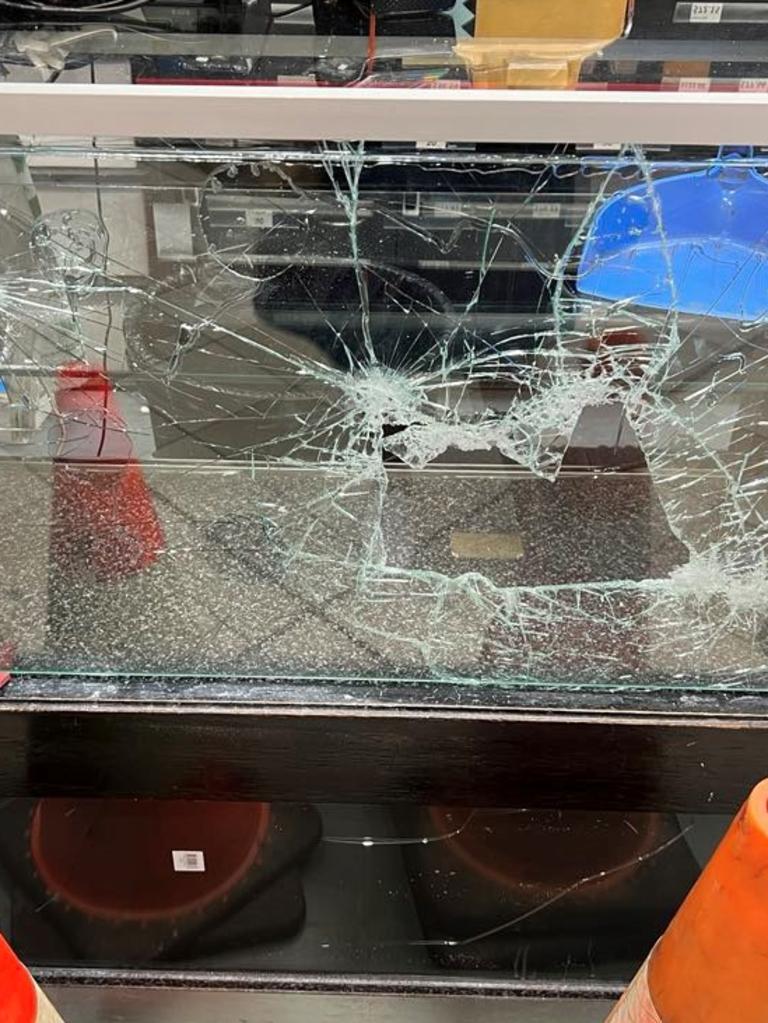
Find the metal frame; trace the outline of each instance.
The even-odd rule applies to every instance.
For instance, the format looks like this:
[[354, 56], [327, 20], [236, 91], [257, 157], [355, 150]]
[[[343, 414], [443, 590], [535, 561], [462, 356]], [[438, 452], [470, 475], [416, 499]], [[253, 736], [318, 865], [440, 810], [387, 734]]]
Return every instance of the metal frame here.
[[624, 986], [619, 982], [566, 978], [560, 980], [509, 978], [504, 974], [478, 976], [475, 972], [458, 975], [436, 973], [429, 975], [410, 974], [404, 975], [358, 973], [262, 973], [255, 971], [185, 970], [166, 968], [44, 967], [34, 969], [36, 980], [45, 987], [103, 987], [107, 985], [143, 989], [156, 987], [277, 994], [290, 992], [305, 994], [372, 996], [455, 996], [467, 998], [485, 998], [510, 997], [547, 1000], [556, 999], [565, 994], [573, 998], [612, 1001], [620, 996]]
[[[527, 996], [496, 1001], [483, 997], [480, 989], [471, 995], [425, 995], [417, 991], [402, 990], [388, 994], [355, 993], [284, 990], [216, 989], [202, 983], [199, 977], [189, 978], [189, 988], [168, 987], [158, 978], [155, 986], [132, 987], [105, 970], [102, 980], [95, 986], [46, 985], [46, 992], [65, 1018], [80, 1023], [157, 1023], [161, 1020], [182, 1020], [186, 1023], [212, 1023], [216, 1021], [237, 1020], [241, 1023], [261, 1023], [266, 1020], [282, 1023], [302, 1023], [308, 1019], [321, 1023], [338, 1023], [342, 1020], [363, 1018], [373, 1023], [442, 1023], [446, 1020], [460, 1020], [464, 1023], [602, 1023], [611, 1007], [610, 1001], [593, 1001], [574, 993], [566, 984], [546, 997], [532, 992]], [[511, 989], [496, 994], [515, 994]]]
[[514, 143], [539, 142], [697, 144], [737, 144], [768, 145], [768, 94], [652, 93], [577, 91], [362, 89], [291, 87], [29, 84], [0, 84], [0, 121], [5, 134], [140, 137], [299, 140], [456, 141]]

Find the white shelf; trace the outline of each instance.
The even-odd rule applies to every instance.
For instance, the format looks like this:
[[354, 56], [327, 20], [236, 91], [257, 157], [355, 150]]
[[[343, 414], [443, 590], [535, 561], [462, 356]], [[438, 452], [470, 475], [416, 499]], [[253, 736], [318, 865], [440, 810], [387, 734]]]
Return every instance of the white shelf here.
[[622, 143], [768, 145], [768, 93], [664, 93], [409, 89], [367, 89], [291, 87], [79, 85], [0, 84], [0, 128], [3, 134], [191, 138], [225, 138], [272, 140], [329, 140]]

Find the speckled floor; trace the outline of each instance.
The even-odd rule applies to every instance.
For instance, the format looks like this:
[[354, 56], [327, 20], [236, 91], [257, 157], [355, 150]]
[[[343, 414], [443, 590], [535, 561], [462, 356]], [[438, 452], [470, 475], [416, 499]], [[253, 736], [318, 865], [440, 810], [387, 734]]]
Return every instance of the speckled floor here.
[[[683, 547], [673, 538], [646, 474], [564, 475], [554, 483], [516, 474], [392, 471], [385, 492], [375, 481], [346, 481], [321, 470], [209, 469], [197, 466], [154, 465], [143, 473], [165, 533], [165, 545], [150, 568], [115, 578], [82, 561], [58, 558], [48, 495], [52, 470], [3, 465], [3, 501], [14, 554], [5, 570], [14, 583], [1, 589], [5, 616], [27, 667], [55, 671], [419, 677], [540, 678], [569, 681], [593, 662], [601, 677], [649, 670], [647, 623], [639, 624], [638, 596], [624, 595], [626, 617], [619, 606], [583, 617], [567, 592], [534, 629], [535, 605], [523, 645], [518, 621], [505, 605], [519, 588], [663, 577], [686, 559]], [[473, 539], [491, 536], [502, 542], [474, 557]], [[589, 589], [577, 599], [586, 607], [606, 599]], [[38, 509], [33, 522], [24, 511], [32, 501]], [[456, 537], [469, 539], [468, 558]]]

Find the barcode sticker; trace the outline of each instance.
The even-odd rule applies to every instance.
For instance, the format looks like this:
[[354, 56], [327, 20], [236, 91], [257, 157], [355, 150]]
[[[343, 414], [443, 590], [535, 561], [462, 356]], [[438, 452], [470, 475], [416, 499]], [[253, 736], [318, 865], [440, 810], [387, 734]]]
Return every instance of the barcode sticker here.
[[203, 851], [177, 850], [173, 850], [172, 855], [174, 872], [205, 872], [205, 859]]
[[723, 3], [719, 2], [694, 2], [691, 7], [690, 18], [690, 23], [704, 23], [715, 24], [721, 21], [723, 10]]

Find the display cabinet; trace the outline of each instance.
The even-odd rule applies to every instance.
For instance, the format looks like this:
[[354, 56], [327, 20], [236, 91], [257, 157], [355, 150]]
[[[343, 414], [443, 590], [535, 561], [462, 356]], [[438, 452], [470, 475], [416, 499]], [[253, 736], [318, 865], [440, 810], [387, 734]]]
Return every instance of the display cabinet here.
[[72, 1021], [324, 1017], [487, 1018], [600, 1022], [691, 885], [733, 810], [765, 769], [767, 664], [766, 393], [768, 142], [767, 3], [555, 2], [224, 2], [63, 4], [5, 3], [0, 60], [0, 486], [3, 583], [0, 587], [0, 927]]

